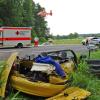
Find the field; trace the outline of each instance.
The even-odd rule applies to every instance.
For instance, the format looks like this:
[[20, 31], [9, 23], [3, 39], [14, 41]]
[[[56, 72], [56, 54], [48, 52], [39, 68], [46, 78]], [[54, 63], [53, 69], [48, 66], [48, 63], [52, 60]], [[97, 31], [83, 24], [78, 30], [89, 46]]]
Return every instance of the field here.
[[53, 41], [55, 45], [56, 44], [81, 44], [82, 39], [58, 39], [60, 40], [55, 40]]

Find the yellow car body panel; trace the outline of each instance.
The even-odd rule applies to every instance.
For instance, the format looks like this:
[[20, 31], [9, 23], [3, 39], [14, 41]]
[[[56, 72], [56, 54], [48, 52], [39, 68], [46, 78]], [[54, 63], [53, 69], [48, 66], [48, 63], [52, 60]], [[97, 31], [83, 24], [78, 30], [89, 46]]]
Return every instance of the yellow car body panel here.
[[66, 78], [62, 79], [61, 77], [51, 76], [49, 78], [50, 83], [55, 84], [63, 84], [69, 80], [69, 75], [68, 74], [73, 72], [74, 70], [74, 65], [73, 61], [67, 61], [69, 62], [65, 62], [61, 64], [61, 68], [62, 67], [66, 74]]
[[11, 84], [14, 89], [15, 87], [15, 89], [20, 91], [26, 93], [33, 95], [45, 97], [50, 97], [55, 95], [59, 93], [65, 89], [66, 87], [66, 85], [55, 85], [50, 83], [40, 82], [32, 82], [28, 80], [25, 78], [13, 76], [11, 76]]
[[13, 53], [5, 63], [3, 69], [4, 67], [2, 74], [1, 72], [1, 76], [0, 77], [1, 77], [0, 82], [1, 80], [2, 84], [0, 84], [1, 85], [0, 88], [0, 95], [1, 97], [5, 97], [5, 93], [6, 89], [5, 91], [6, 87], [8, 78], [10, 71], [12, 67], [12, 65], [14, 61], [15, 60], [17, 55], [18, 55], [17, 51], [16, 53]]
[[68, 79], [67, 75], [66, 78], [62, 79], [61, 77], [51, 76], [49, 78], [49, 82], [53, 84], [65, 84]]
[[62, 63], [61, 66], [65, 72], [67, 74], [73, 72], [75, 67], [74, 68], [74, 64], [73, 61], [67, 61], [69, 62]]
[[76, 87], [70, 87], [64, 90], [64, 91], [57, 95], [53, 97], [46, 99], [47, 100], [82, 100], [88, 97], [91, 93], [83, 89]]

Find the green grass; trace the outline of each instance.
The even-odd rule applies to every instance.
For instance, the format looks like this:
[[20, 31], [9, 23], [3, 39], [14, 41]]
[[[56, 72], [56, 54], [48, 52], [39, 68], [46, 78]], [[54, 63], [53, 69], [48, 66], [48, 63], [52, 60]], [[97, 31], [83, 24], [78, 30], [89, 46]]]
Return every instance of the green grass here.
[[[3, 62], [5, 61], [0, 61], [0, 78], [1, 79], [2, 73], [4, 69], [4, 67], [3, 67], [5, 63]], [[0, 79], [0, 88], [1, 87], [3, 82], [5, 82], [3, 80], [1, 81]]]
[[56, 39], [58, 40], [53, 40], [54, 44], [81, 44], [82, 39]]
[[[99, 79], [95, 76], [89, 72], [89, 68], [87, 64], [84, 62], [82, 63], [80, 63], [78, 67], [77, 71], [72, 73], [73, 79], [72, 86], [77, 86], [87, 90], [91, 92], [91, 96], [88, 96], [90, 97], [86, 100], [100, 100], [100, 79]], [[98, 52], [92, 52], [91, 54], [91, 58], [100, 59], [100, 51], [96, 51]]]
[[100, 50], [99, 50], [95, 52], [91, 52], [91, 58], [93, 59], [97, 58], [95, 59], [100, 59]]

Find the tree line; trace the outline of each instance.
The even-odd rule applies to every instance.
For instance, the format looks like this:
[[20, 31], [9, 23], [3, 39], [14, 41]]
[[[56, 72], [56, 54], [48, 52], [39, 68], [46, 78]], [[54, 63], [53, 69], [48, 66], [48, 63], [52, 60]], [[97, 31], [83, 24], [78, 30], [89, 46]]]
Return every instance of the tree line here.
[[59, 36], [61, 35], [54, 36], [54, 38], [59, 39], [74, 39], [79, 37], [79, 34], [76, 32], [72, 33], [68, 34], [70, 35], [65, 35]]
[[32, 36], [34, 39], [34, 36], [38, 36], [40, 40], [45, 40], [47, 35], [45, 34], [48, 34], [49, 28], [47, 26], [47, 21], [45, 21], [45, 18], [37, 15], [37, 13], [41, 11], [42, 7], [38, 4], [34, 4], [36, 3], [32, 0], [0, 0], [0, 26], [4, 26], [19, 27], [32, 27]]
[[53, 35], [50, 37], [57, 39], [71, 39], [80, 38], [93, 37], [99, 37], [100, 39], [100, 33], [96, 33], [92, 34], [94, 33], [81, 34], [80, 34], [76, 32], [72, 33], [68, 34], [70, 35], [61, 35], [53, 36]]

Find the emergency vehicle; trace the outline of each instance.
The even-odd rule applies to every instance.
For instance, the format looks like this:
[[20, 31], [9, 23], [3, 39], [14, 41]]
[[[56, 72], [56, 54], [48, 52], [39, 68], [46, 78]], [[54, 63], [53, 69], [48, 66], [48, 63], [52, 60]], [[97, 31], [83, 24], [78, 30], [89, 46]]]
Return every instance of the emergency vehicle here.
[[4, 47], [16, 47], [21, 48], [22, 47], [31, 45], [31, 32], [32, 28], [30, 27], [1, 27], [0, 30], [0, 45]]

